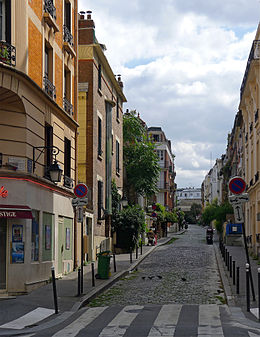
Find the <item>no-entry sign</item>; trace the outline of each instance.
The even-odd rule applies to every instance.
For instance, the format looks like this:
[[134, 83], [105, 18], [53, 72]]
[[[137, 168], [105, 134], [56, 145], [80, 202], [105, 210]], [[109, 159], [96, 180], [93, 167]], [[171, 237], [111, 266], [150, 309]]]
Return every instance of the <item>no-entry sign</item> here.
[[229, 182], [229, 189], [231, 193], [236, 194], [241, 194], [245, 191], [246, 187], [246, 182], [240, 177], [233, 177]]
[[76, 197], [80, 198], [84, 198], [87, 194], [88, 193], [88, 189], [87, 185], [86, 185], [82, 183], [81, 183], [77, 185], [76, 185], [74, 189], [74, 193]]

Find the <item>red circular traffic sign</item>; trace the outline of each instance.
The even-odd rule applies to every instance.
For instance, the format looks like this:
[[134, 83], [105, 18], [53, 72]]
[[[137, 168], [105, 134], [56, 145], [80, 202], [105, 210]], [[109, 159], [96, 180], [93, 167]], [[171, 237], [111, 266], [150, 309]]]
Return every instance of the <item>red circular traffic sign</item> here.
[[229, 189], [232, 193], [236, 194], [240, 194], [244, 192], [246, 188], [246, 182], [240, 177], [233, 177], [229, 182]]
[[74, 189], [74, 193], [76, 196], [76, 197], [80, 198], [84, 198], [87, 194], [88, 193], [88, 189], [87, 185], [86, 185], [82, 183], [81, 183], [77, 185], [76, 185]]

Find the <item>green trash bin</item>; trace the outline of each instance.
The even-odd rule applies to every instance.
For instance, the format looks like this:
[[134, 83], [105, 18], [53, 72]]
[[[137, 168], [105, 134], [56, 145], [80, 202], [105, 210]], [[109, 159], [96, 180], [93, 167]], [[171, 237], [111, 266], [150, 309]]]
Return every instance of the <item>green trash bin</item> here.
[[98, 261], [98, 278], [103, 279], [107, 279], [109, 278], [110, 266], [110, 257], [111, 259], [110, 251], [105, 251], [98, 254], [97, 253]]

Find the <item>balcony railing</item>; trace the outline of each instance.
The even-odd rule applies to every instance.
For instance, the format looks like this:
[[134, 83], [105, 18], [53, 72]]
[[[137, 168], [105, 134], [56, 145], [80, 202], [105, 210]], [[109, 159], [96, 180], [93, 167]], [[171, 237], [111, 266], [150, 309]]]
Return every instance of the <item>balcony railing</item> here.
[[73, 48], [73, 36], [67, 27], [67, 26], [64, 25], [63, 28], [63, 38], [64, 42], [68, 42]]
[[53, 84], [48, 78], [47, 76], [44, 76], [43, 80], [44, 82], [44, 89], [47, 94], [54, 100], [56, 99], [56, 88]]
[[63, 101], [63, 106], [65, 111], [71, 115], [73, 115], [73, 106], [64, 96]]
[[8, 43], [4, 41], [0, 41], [0, 62], [1, 62], [14, 67], [16, 66], [16, 48]]
[[241, 86], [240, 91], [240, 98], [241, 100], [244, 91], [248, 75], [248, 74], [252, 60], [256, 59], [260, 59], [260, 40], [254, 40], [252, 45], [248, 59], [246, 68], [245, 72]]
[[56, 9], [53, 3], [53, 0], [45, 0], [44, 3], [44, 11], [50, 14], [52, 18], [56, 20]]

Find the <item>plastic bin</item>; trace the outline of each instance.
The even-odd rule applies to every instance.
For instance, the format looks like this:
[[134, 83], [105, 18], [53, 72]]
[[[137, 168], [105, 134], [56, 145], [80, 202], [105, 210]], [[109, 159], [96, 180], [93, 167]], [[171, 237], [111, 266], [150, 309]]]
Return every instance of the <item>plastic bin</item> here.
[[98, 254], [97, 253], [98, 261], [98, 278], [103, 279], [107, 279], [109, 278], [110, 266], [110, 257], [111, 259], [110, 251], [105, 251]]

